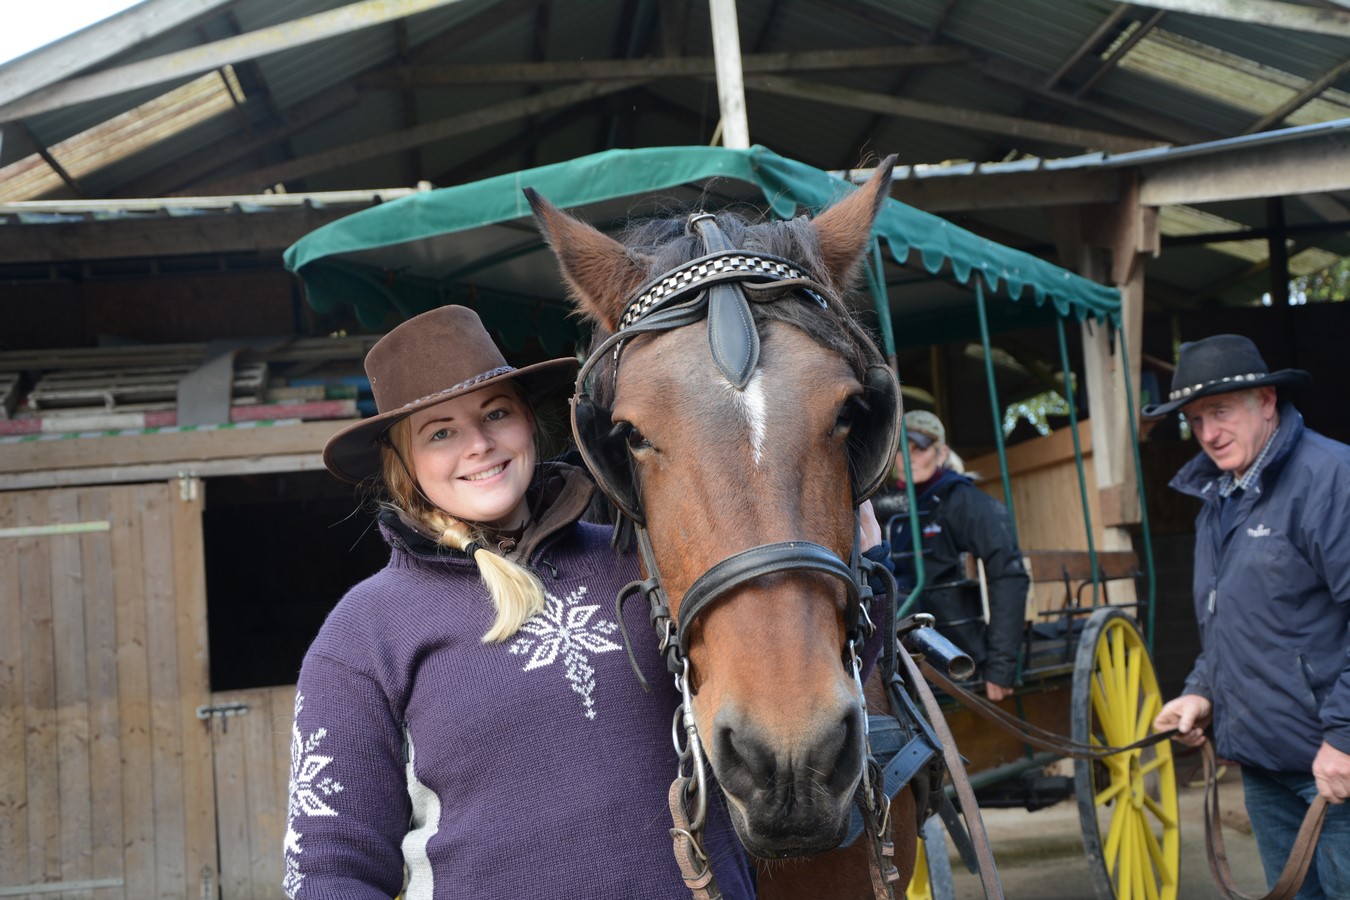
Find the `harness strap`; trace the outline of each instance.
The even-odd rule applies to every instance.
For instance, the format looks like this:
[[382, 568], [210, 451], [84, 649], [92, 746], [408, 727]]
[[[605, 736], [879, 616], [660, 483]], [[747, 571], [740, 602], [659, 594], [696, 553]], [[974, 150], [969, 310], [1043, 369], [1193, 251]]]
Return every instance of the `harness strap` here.
[[924, 675], [959, 702], [983, 718], [1034, 747], [1076, 759], [1101, 760], [1122, 752], [1146, 748], [1169, 738], [1176, 733], [1175, 729], [1155, 733], [1131, 744], [1119, 747], [1085, 744], [1045, 730], [1014, 716], [987, 700], [961, 687], [928, 663], [924, 661], [921, 665]]
[[670, 830], [675, 858], [683, 879], [694, 900], [722, 900], [722, 894], [717, 886], [710, 862], [698, 843], [692, 830], [685, 806], [684, 799], [690, 788], [692, 780], [685, 777], [678, 777], [672, 782], [668, 795], [669, 806], [674, 826]]
[[806, 541], [787, 541], [760, 545], [734, 554], [708, 569], [686, 591], [681, 601], [680, 619], [683, 624], [678, 632], [680, 651], [688, 655], [690, 626], [707, 607], [725, 593], [749, 581], [774, 573], [809, 571], [827, 574], [843, 582], [848, 592], [846, 631], [851, 635], [858, 621], [860, 594], [854, 571], [835, 554], [819, 544]]
[[[1258, 900], [1239, 891], [1229, 865], [1223, 839], [1218, 795], [1215, 754], [1211, 742], [1201, 745], [1206, 783], [1204, 800], [1206, 844], [1207, 855], [1212, 876], [1223, 897], [1227, 900]], [[1327, 799], [1319, 795], [1311, 804], [1300, 828], [1286, 864], [1274, 887], [1259, 900], [1292, 900], [1299, 892], [1313, 859], [1328, 804]]]
[[988, 839], [975, 797], [954, 739], [939, 706], [917, 665], [906, 651], [897, 654], [906, 669], [907, 677], [911, 680], [920, 696], [930, 724], [939, 738], [945, 762], [962, 809], [965, 814], [966, 827], [973, 845], [978, 865], [978, 870], [986, 900], [1003, 900], [1003, 894]]

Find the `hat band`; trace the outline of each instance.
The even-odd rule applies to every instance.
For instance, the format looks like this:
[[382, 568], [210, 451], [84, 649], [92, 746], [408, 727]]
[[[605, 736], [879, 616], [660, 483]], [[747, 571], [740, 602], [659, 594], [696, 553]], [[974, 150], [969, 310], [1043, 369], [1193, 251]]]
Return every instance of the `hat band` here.
[[505, 365], [480, 374], [452, 386], [405, 403], [401, 408], [405, 409], [425, 402], [444, 395], [454, 393], [484, 381], [512, 372], [516, 371], [515, 366]]
[[1226, 377], [1172, 391], [1169, 395], [1169, 401], [1174, 401], [1218, 384], [1233, 382], [1255, 381], [1267, 376], [1269, 373], [1262, 372]]

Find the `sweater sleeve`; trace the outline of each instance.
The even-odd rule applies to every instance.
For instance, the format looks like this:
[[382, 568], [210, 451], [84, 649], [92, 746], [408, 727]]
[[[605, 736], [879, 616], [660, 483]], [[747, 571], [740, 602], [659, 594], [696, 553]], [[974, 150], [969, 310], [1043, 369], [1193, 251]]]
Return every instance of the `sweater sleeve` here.
[[1029, 579], [1014, 534], [1010, 516], [1002, 504], [973, 486], [951, 492], [948, 514], [963, 547], [983, 561], [989, 596], [990, 621], [985, 636], [985, 680], [1009, 687], [1015, 679], [1024, 625]]
[[391, 900], [403, 887], [402, 840], [407, 831], [411, 807], [404, 774], [402, 731], [375, 679], [312, 649], [305, 659], [298, 682], [292, 736], [292, 753], [285, 855], [285, 891], [292, 900]]

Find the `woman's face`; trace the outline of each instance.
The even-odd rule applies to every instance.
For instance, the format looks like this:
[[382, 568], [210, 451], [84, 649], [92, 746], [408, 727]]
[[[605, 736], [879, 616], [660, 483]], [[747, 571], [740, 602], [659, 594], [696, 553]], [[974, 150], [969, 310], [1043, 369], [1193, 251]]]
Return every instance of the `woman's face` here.
[[536, 460], [533, 415], [512, 384], [503, 384], [482, 389], [418, 411], [410, 416], [410, 469], [426, 497], [447, 513], [465, 521], [507, 530], [522, 526], [529, 515], [525, 495], [531, 481]]
[[[934, 477], [945, 458], [945, 446], [934, 442], [926, 448], [921, 448], [914, 441], [910, 441], [908, 445], [912, 475], [915, 484], [922, 484]], [[903, 481], [903, 461], [898, 461], [900, 468], [901, 478]]]

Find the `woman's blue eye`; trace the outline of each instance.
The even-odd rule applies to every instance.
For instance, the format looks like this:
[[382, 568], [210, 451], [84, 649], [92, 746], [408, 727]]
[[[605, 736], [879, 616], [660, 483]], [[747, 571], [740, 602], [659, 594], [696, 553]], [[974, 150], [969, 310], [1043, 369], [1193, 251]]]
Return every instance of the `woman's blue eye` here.
[[432, 435], [430, 439], [433, 441], [443, 440], [447, 438], [449, 434], [447, 429], [440, 429]]
[[486, 417], [488, 421], [495, 421], [505, 417], [508, 413], [508, 410], [504, 408], [498, 408], [489, 412]]

